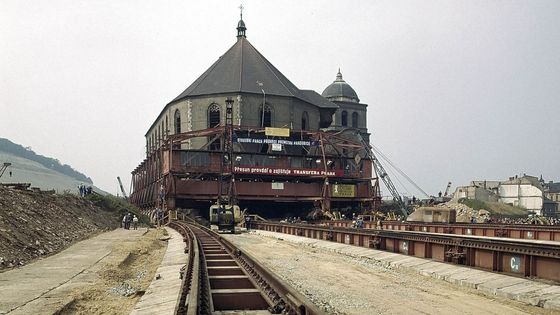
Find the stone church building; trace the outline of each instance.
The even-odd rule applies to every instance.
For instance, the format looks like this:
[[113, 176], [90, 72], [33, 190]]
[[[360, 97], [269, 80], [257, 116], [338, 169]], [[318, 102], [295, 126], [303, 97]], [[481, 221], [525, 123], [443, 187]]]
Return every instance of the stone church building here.
[[[133, 173], [133, 201], [140, 206], [155, 206], [160, 200], [169, 207], [189, 206], [197, 202], [210, 202], [216, 198], [215, 182], [219, 180], [217, 164], [221, 163], [219, 154], [215, 156], [215, 152], [225, 152], [227, 144], [226, 131], [226, 100], [232, 100], [231, 123], [234, 127], [232, 157], [241, 172], [236, 172], [235, 193], [240, 202], [254, 200], [292, 202], [316, 202], [327, 198], [343, 205], [352, 206], [369, 202], [378, 197], [372, 184], [372, 167], [364, 160], [366, 156], [356, 135], [360, 134], [366, 141], [369, 137], [367, 126], [367, 105], [360, 102], [356, 91], [344, 81], [340, 69], [334, 81], [320, 94], [312, 90], [300, 90], [260, 53], [246, 38], [246, 26], [242, 19], [238, 22], [236, 42], [194, 82], [164, 107], [145, 135], [147, 157]], [[328, 186], [329, 181], [347, 185], [348, 195], [336, 197]], [[256, 174], [252, 168], [267, 166], [267, 171]], [[259, 191], [259, 195], [243, 194], [244, 189]], [[258, 181], [259, 187], [242, 187]], [[268, 132], [282, 132], [286, 135], [272, 134]], [[311, 170], [322, 170], [319, 175]], [[193, 188], [198, 185], [205, 188]]]

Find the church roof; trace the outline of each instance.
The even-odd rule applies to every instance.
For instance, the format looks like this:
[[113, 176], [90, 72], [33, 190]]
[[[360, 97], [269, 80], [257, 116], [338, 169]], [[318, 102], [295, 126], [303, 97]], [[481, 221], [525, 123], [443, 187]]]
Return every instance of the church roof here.
[[244, 36], [238, 36], [237, 42], [183, 92], [169, 103], [177, 102], [189, 97], [226, 93], [251, 93], [262, 94], [262, 90], [268, 95], [293, 97], [322, 108], [338, 108], [338, 106], [313, 91], [301, 91], [292, 83], [262, 55], [256, 50]]

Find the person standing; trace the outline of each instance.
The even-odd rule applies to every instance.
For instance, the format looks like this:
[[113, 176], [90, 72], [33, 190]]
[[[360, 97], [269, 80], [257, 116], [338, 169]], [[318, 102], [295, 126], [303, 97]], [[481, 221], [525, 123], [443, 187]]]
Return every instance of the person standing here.
[[247, 231], [250, 231], [251, 227], [251, 218], [248, 214], [245, 218], [245, 223]]
[[158, 226], [162, 226], [163, 225], [163, 221], [164, 213], [162, 209], [158, 207], [156, 210], [157, 219], [158, 223]]
[[125, 224], [126, 228], [125, 226], [126, 229], [130, 229], [130, 227], [132, 220], [132, 216], [130, 212], [128, 212], [126, 216]]
[[139, 221], [137, 216], [135, 214], [133, 217], [132, 223], [133, 221], [133, 229], [136, 230], [137, 230], [138, 222]]

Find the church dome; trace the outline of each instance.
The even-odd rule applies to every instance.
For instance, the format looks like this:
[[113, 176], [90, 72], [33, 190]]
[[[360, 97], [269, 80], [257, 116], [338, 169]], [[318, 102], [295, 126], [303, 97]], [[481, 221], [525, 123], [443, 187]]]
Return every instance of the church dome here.
[[338, 74], [337, 72], [336, 80], [331, 84], [322, 92], [322, 96], [332, 101], [342, 101], [359, 103], [359, 99], [354, 89], [347, 83], [343, 80], [342, 75], [339, 68]]

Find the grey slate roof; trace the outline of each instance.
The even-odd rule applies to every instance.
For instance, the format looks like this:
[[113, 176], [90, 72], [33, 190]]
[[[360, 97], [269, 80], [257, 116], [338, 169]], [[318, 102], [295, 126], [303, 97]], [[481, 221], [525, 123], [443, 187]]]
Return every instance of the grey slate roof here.
[[342, 77], [340, 70], [338, 71], [336, 79], [333, 83], [326, 87], [324, 91], [322, 92], [322, 96], [328, 98], [334, 98], [341, 97], [350, 99], [359, 103], [359, 99], [355, 91]]
[[[322, 108], [338, 108], [337, 105], [324, 98], [317, 93], [312, 91], [304, 91], [300, 90], [293, 84], [263, 56], [253, 47], [245, 37], [238, 37], [237, 42], [208, 69], [183, 92], [173, 100], [170, 104], [184, 99], [189, 97], [225, 93], [253, 93], [262, 94], [261, 88], [265, 91], [266, 95], [270, 95], [294, 97], [306, 102]], [[262, 87], [257, 84], [257, 81], [262, 83]]]
[[330, 101], [322, 96], [316, 92], [312, 90], [300, 90], [303, 96], [307, 101], [307, 102], [323, 108], [338, 108], [338, 105]]
[[555, 193], [556, 193], [560, 192], [560, 183], [549, 183], [544, 185], [547, 186], [548, 190], [548, 192]]

